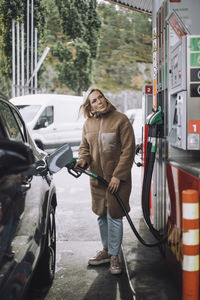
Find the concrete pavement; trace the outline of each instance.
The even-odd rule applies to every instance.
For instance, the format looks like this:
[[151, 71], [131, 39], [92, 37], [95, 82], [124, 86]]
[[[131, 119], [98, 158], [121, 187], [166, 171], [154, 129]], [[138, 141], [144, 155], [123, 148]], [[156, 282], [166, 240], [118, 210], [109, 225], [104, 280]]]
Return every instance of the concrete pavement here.
[[[56, 214], [57, 232], [57, 258], [55, 279], [51, 288], [45, 296], [37, 295], [27, 298], [27, 300], [103, 300], [177, 300], [181, 299], [172, 277], [168, 270], [163, 257], [157, 248], [147, 248], [140, 244], [132, 232], [126, 219], [124, 217], [124, 227], [123, 250], [125, 261], [123, 265], [124, 271], [122, 275], [111, 275], [109, 271], [109, 264], [95, 267], [87, 266], [88, 258], [94, 255], [96, 251], [102, 248], [100, 241], [97, 218], [91, 211], [91, 203], [89, 187], [89, 180], [86, 175], [82, 175], [79, 179], [75, 179], [64, 170], [55, 175], [58, 197], [58, 205]], [[133, 185], [131, 197], [131, 211], [130, 215], [137, 229], [145, 240], [151, 241], [151, 235], [149, 234], [143, 221], [140, 202], [141, 170], [134, 166], [133, 169]], [[128, 270], [128, 277], [126, 273], [126, 265]]]
[[[124, 229], [123, 250], [128, 269], [130, 280], [133, 287], [136, 300], [180, 300], [181, 298], [180, 292], [178, 289], [166, 263], [164, 257], [161, 253], [158, 247], [149, 248], [144, 246], [136, 239], [126, 219], [124, 217]], [[144, 240], [149, 243], [155, 243], [155, 240], [150, 233], [143, 219], [141, 207], [141, 169], [134, 165], [132, 172], [133, 177], [132, 184], [132, 192], [130, 200], [131, 208], [130, 216], [137, 230]]]
[[126, 272], [120, 275], [112, 276], [109, 270], [109, 264], [102, 265], [96, 267], [88, 266], [88, 259], [96, 254], [97, 251], [102, 249], [97, 222], [97, 216], [92, 213], [91, 208], [91, 203], [89, 185], [89, 179], [86, 175], [82, 175], [79, 179], [75, 179], [64, 170], [54, 176], [57, 187], [58, 203], [56, 214], [57, 234], [57, 248], [56, 271], [55, 278], [53, 284], [48, 292], [45, 296], [35, 295], [29, 296], [28, 300], [82, 300], [118, 300], [122, 299], [129, 300], [133, 299]]

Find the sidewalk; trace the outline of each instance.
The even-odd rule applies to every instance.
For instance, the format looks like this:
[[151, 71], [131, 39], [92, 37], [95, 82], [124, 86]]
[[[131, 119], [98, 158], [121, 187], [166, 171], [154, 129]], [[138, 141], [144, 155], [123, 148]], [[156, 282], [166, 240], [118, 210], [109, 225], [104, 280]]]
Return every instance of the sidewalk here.
[[[177, 300], [181, 299], [179, 292], [172, 276], [165, 262], [165, 260], [158, 247], [145, 247], [138, 241], [131, 229], [125, 217], [124, 219], [124, 228], [123, 251], [127, 264], [128, 271], [131, 283], [134, 290], [135, 298], [137, 300]], [[133, 175], [132, 184], [133, 184], [131, 198], [130, 200], [131, 208], [130, 216], [137, 230], [144, 240], [150, 243], [155, 241], [146, 226], [143, 219], [141, 207], [141, 193], [138, 188], [141, 184], [140, 168], [134, 166], [132, 171]]]

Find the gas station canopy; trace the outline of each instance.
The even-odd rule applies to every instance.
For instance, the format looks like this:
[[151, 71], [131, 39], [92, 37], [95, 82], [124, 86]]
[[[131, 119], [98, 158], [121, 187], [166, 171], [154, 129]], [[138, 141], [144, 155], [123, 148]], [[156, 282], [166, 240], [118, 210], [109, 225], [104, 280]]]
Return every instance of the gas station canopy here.
[[152, 0], [104, 0], [113, 4], [115, 4], [124, 7], [134, 10], [144, 13], [152, 15]]

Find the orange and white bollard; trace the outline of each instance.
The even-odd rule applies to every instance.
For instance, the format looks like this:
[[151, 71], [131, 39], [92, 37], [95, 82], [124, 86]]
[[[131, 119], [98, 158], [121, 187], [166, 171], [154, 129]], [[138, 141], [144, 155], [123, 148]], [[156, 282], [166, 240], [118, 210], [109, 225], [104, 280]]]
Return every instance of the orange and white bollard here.
[[183, 277], [182, 282], [182, 300], [199, 300], [199, 194], [197, 190], [188, 189], [182, 192], [182, 219], [183, 241], [183, 260], [182, 273]]

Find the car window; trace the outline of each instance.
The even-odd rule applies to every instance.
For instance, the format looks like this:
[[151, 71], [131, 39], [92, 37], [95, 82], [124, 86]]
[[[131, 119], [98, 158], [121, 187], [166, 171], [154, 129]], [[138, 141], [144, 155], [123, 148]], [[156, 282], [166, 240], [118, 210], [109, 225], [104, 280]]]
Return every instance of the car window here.
[[40, 119], [45, 118], [47, 119], [48, 125], [52, 124], [54, 120], [54, 110], [53, 106], [50, 106], [46, 107], [42, 114], [41, 113]]
[[21, 131], [25, 138], [26, 134], [26, 133], [24, 125], [21, 119], [15, 110], [12, 110], [13, 113], [16, 119]]
[[5, 103], [0, 103], [0, 112], [2, 121], [5, 129], [10, 139], [13, 139], [17, 141], [24, 141], [22, 134], [14, 116], [11, 111], [11, 110], [7, 104]]
[[38, 112], [41, 108], [43, 106], [39, 105], [16, 105], [20, 112], [25, 122], [31, 122], [34, 118]]

